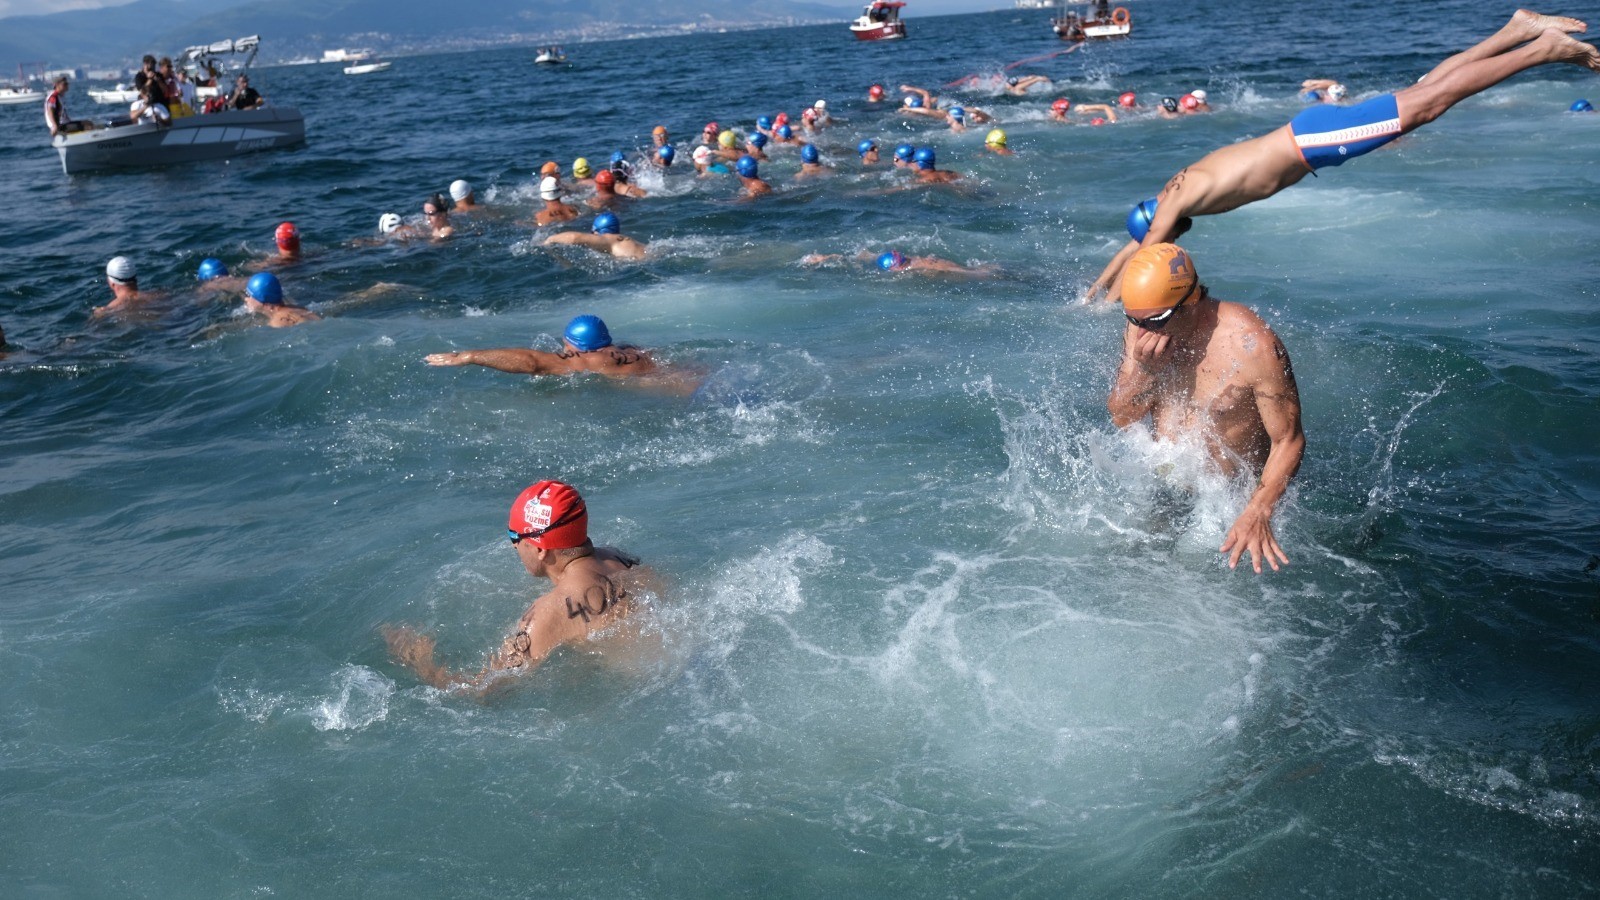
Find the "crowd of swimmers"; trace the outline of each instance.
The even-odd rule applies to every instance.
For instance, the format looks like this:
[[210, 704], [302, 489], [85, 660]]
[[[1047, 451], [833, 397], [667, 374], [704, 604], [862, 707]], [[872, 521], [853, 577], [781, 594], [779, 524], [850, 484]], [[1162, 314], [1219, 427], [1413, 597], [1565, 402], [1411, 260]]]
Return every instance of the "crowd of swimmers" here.
[[[1198, 216], [1222, 213], [1281, 191], [1314, 171], [1369, 153], [1441, 115], [1456, 103], [1528, 68], [1562, 61], [1600, 72], [1600, 50], [1571, 38], [1585, 23], [1522, 10], [1490, 38], [1442, 62], [1415, 85], [1351, 103], [1346, 86], [1326, 78], [1305, 81], [1299, 93], [1310, 106], [1282, 129], [1223, 147], [1175, 174], [1157, 195], [1135, 205], [1127, 217], [1129, 240], [1085, 293], [1121, 304], [1125, 320], [1122, 360], [1106, 405], [1117, 428], [1145, 422], [1159, 439], [1199, 438], [1219, 472], [1254, 475], [1254, 489], [1220, 546], [1232, 568], [1247, 554], [1256, 573], [1289, 562], [1272, 529], [1272, 515], [1300, 465], [1305, 446], [1298, 392], [1287, 350], [1267, 323], [1247, 308], [1212, 297], [1189, 253], [1176, 243]], [[454, 672], [433, 661], [433, 639], [407, 627], [385, 631], [393, 656], [434, 686], [485, 689], [503, 676], [532, 670], [554, 647], [611, 632], [655, 578], [629, 554], [591, 544], [586, 507], [573, 486], [547, 479], [527, 488], [511, 506], [510, 542], [531, 575], [551, 579], [553, 589], [531, 604], [506, 642], [480, 670]], [[570, 183], [554, 160], [539, 168], [537, 226], [567, 223], [585, 214], [569, 200], [574, 189], [586, 190], [585, 204], [594, 214], [588, 229], [550, 234], [544, 244], [579, 246], [628, 261], [648, 255], [645, 243], [621, 234], [618, 201], [648, 197], [627, 154], [618, 150], [600, 170], [580, 156], [570, 166]], [[583, 314], [567, 324], [557, 353], [512, 347], [428, 354], [428, 366], [480, 366], [523, 375], [597, 374], [611, 378], [685, 380], [642, 349], [615, 343], [601, 318]], [[760, 170], [770, 148], [791, 147], [801, 161], [797, 179], [832, 174], [812, 140], [835, 123], [824, 100], [817, 100], [793, 123], [786, 114], [763, 116], [744, 134], [708, 122], [689, 156], [698, 178], [736, 176], [746, 200], [772, 193]], [[317, 320], [317, 313], [289, 304], [279, 277], [258, 260], [254, 274], [233, 276], [221, 259], [207, 258], [196, 273], [207, 293], [238, 291], [249, 311], [280, 327]], [[385, 212], [377, 223], [384, 239], [447, 241], [456, 234], [449, 215], [478, 209], [474, 187], [460, 179], [424, 201], [419, 225]], [[890, 165], [907, 171], [913, 184], [950, 184], [962, 176], [939, 168], [934, 147], [899, 144], [885, 161], [875, 138], [863, 138], [855, 145], [861, 170]], [[901, 114], [961, 131], [969, 124], [997, 125], [991, 112], [936, 97], [927, 89], [901, 84]], [[994, 271], [891, 250], [858, 254], [855, 261], [880, 271], [981, 277]], [[113, 298], [97, 315], [135, 310], [143, 300], [133, 262], [119, 255], [105, 267]], [[1062, 123], [1075, 113], [1103, 126], [1141, 105], [1129, 91], [1112, 104], [1077, 104], [1061, 97], [1049, 103], [1048, 118]], [[1166, 118], [1202, 114], [1211, 109], [1204, 89], [1161, 99], [1155, 113]], [[657, 126], [642, 164], [671, 171], [678, 155], [664, 126]], [[274, 233], [280, 259], [300, 255], [299, 230], [286, 221]], [[994, 126], [985, 137], [985, 150], [1009, 156], [1005, 130]], [[1008, 78], [1006, 89], [1020, 94], [1048, 79]], [[804, 266], [849, 261], [842, 255], [810, 255]], [[886, 90], [876, 83], [867, 92], [868, 104], [887, 103]], [[1577, 101], [1573, 113], [1593, 112], [1587, 101]]]

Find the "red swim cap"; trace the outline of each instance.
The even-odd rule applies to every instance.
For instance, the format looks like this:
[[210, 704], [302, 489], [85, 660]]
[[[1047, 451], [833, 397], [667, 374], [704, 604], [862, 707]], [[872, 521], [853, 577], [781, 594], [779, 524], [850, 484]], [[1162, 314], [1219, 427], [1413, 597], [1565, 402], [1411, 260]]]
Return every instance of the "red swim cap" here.
[[605, 169], [595, 174], [594, 181], [596, 185], [605, 186], [612, 186], [615, 181], [615, 176], [609, 169]]
[[789, 118], [786, 112], [781, 112], [774, 118], [774, 127], [783, 125], [789, 123]]
[[1068, 99], [1063, 97], [1055, 100], [1052, 104], [1051, 109], [1058, 113], [1063, 113], [1070, 109], [1072, 103]]
[[1130, 91], [1124, 93], [1119, 96], [1118, 101], [1119, 105], [1130, 108], [1136, 106], [1136, 94]]
[[1180, 99], [1180, 105], [1187, 110], [1193, 110], [1199, 108], [1199, 103], [1198, 99], [1191, 95], [1186, 95]]
[[299, 250], [299, 229], [291, 222], [283, 222], [276, 228], [275, 238], [278, 248], [285, 250]]
[[1090, 124], [1094, 126], [1100, 126], [1106, 124], [1107, 120], [1101, 117], [1096, 117], [1090, 120]]
[[530, 486], [519, 495], [511, 506], [508, 521], [510, 531], [529, 540], [536, 548], [556, 550], [580, 547], [588, 540], [586, 504], [576, 490], [567, 484], [551, 480], [544, 480]]
[[884, 93], [884, 89], [882, 85], [878, 84], [873, 84], [869, 89], [869, 97], [877, 98], [882, 96]]

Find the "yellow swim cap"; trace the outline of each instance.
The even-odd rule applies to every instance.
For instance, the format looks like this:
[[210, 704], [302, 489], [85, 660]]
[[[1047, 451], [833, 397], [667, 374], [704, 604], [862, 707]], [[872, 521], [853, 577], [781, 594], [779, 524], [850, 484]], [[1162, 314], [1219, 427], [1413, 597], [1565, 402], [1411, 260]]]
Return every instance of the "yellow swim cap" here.
[[735, 146], [736, 138], [735, 134], [730, 130], [724, 130], [718, 136], [718, 143], [720, 147], [732, 149]]
[[589, 163], [586, 158], [579, 157], [574, 161], [572, 170], [574, 177], [579, 179], [586, 178], [591, 174], [591, 168]]
[[1007, 141], [1007, 136], [1003, 129], [995, 128], [990, 131], [986, 136], [985, 143], [989, 145], [1004, 147]]
[[1182, 248], [1170, 243], [1161, 243], [1139, 249], [1128, 262], [1124, 271], [1121, 293], [1122, 304], [1129, 314], [1153, 314], [1178, 306], [1187, 300], [1198, 288], [1199, 282], [1196, 270], [1189, 256]]

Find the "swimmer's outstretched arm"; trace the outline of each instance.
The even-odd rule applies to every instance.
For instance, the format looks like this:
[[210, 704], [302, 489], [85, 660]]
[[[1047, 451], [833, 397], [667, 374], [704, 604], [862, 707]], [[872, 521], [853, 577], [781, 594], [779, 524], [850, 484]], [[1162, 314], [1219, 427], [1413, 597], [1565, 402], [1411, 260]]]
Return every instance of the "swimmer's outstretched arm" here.
[[394, 659], [414, 672], [422, 682], [440, 690], [466, 693], [480, 699], [508, 678], [524, 673], [524, 669], [496, 666], [504, 654], [504, 649], [490, 660], [489, 664], [477, 672], [453, 671], [434, 661], [435, 639], [408, 626], [383, 626], [381, 632]]
[[1140, 246], [1137, 242], [1131, 240], [1118, 251], [1100, 274], [1084, 293], [1081, 299], [1084, 303], [1092, 302], [1103, 293], [1105, 301], [1114, 302], [1120, 300], [1120, 279], [1123, 267]]
[[1289, 357], [1281, 342], [1274, 338], [1272, 346], [1261, 351], [1263, 356], [1270, 353], [1272, 359], [1260, 361], [1261, 376], [1253, 386], [1257, 409], [1271, 443], [1269, 454], [1261, 473], [1258, 487], [1228, 533], [1218, 552], [1229, 553], [1229, 568], [1234, 568], [1244, 552], [1249, 551], [1254, 571], [1260, 574], [1263, 557], [1275, 572], [1288, 560], [1271, 529], [1271, 520], [1276, 504], [1286, 491], [1303, 458], [1305, 439], [1301, 424], [1301, 407]]
[[905, 93], [912, 93], [920, 95], [926, 108], [933, 106], [933, 99], [931, 94], [928, 90], [910, 85], [900, 85], [900, 90]]
[[457, 351], [431, 354], [423, 359], [429, 366], [453, 366], [478, 365], [509, 373], [534, 375], [549, 374], [562, 374], [569, 371], [566, 361], [557, 354], [537, 350], [517, 348], [504, 348]]

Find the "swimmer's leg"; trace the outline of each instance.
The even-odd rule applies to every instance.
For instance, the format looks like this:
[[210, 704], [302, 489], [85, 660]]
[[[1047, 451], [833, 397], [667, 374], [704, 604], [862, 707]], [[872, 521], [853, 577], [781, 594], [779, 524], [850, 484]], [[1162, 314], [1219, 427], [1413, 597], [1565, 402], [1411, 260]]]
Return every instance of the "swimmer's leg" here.
[[1508, 23], [1492, 36], [1469, 49], [1446, 59], [1420, 79], [1418, 83], [1439, 79], [1462, 65], [1505, 53], [1539, 37], [1544, 31], [1553, 29], [1564, 33], [1578, 33], [1586, 31], [1586, 23], [1576, 19], [1565, 17], [1541, 15], [1525, 9], [1515, 12]]
[[1559, 29], [1546, 29], [1530, 42], [1517, 49], [1458, 65], [1441, 77], [1410, 86], [1395, 94], [1403, 133], [1433, 121], [1458, 102], [1525, 70], [1549, 63], [1568, 62], [1600, 72], [1600, 48], [1574, 39]]

